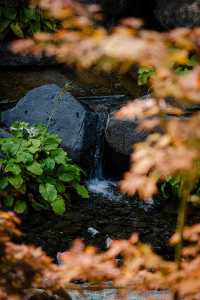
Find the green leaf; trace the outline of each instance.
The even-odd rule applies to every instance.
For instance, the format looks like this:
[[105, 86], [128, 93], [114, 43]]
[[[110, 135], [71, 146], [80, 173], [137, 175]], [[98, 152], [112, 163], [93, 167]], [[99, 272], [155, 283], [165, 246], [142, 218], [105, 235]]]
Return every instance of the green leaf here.
[[59, 180], [63, 181], [64, 182], [70, 182], [74, 180], [74, 176], [70, 174], [64, 173], [63, 174], [59, 174], [59, 177], [58, 175]]
[[138, 85], [143, 86], [141, 85], [145, 85], [149, 82], [148, 81], [151, 77], [151, 76], [155, 74], [155, 69], [152, 67], [140, 67], [138, 73]]
[[43, 170], [41, 164], [38, 163], [38, 162], [34, 162], [30, 165], [26, 166], [26, 169], [30, 172], [35, 175], [38, 175], [39, 176], [43, 174]]
[[189, 71], [189, 70], [188, 66], [180, 66], [176, 68], [175, 71], [176, 74], [182, 76], [180, 75], [184, 75], [188, 73]]
[[41, 27], [40, 20], [36, 20], [38, 21], [35, 21], [30, 24], [32, 33], [36, 33], [41, 31]]
[[25, 201], [23, 200], [17, 200], [14, 207], [14, 211], [20, 214], [24, 213], [27, 209], [27, 205]]
[[55, 167], [55, 163], [54, 159], [50, 158], [48, 158], [44, 160], [43, 163], [43, 168], [47, 171], [52, 171]]
[[1, 191], [5, 190], [8, 185], [8, 178], [4, 177], [6, 178], [1, 178], [0, 181], [0, 189]]
[[22, 122], [16, 121], [11, 125], [10, 129], [11, 133], [15, 136], [19, 138], [19, 137], [23, 137], [23, 131], [27, 129], [28, 129], [29, 125], [27, 122]]
[[21, 27], [19, 23], [12, 23], [10, 26], [12, 30], [15, 34], [17, 37], [23, 38], [24, 36], [24, 34]]
[[78, 166], [68, 163], [67, 163], [63, 165], [58, 168], [58, 174], [67, 174], [73, 178], [73, 180], [78, 181], [80, 181], [80, 174], [81, 170]]
[[14, 163], [12, 162], [14, 161], [9, 161], [5, 168], [5, 172], [7, 173], [11, 173], [15, 175], [19, 175], [21, 173], [21, 169], [20, 166]]
[[52, 206], [54, 212], [57, 214], [61, 215], [62, 214], [65, 212], [65, 203], [64, 199], [60, 196], [59, 195], [53, 203], [51, 203], [51, 207]]
[[65, 188], [64, 184], [60, 182], [56, 182], [56, 187], [59, 193], [62, 194], [65, 192]]
[[17, 189], [21, 194], [25, 194], [27, 190], [27, 188], [26, 183], [24, 183], [20, 186], [21, 187]]
[[12, 207], [14, 203], [14, 197], [12, 196], [8, 196], [4, 198], [3, 201], [4, 204], [6, 208], [10, 208], [8, 209], [12, 208]]
[[17, 14], [17, 12], [15, 8], [13, 7], [4, 7], [2, 13], [5, 18], [11, 21], [12, 21], [16, 18]]
[[25, 164], [33, 162], [33, 155], [31, 153], [27, 152], [18, 152], [16, 157], [16, 161], [19, 163], [21, 163], [21, 162]]
[[83, 185], [77, 184], [76, 183], [75, 188], [77, 192], [82, 198], [87, 199], [89, 198], [89, 194], [87, 190]]
[[66, 162], [66, 154], [64, 150], [60, 148], [58, 149], [57, 149], [51, 152], [51, 157], [54, 158], [55, 162], [58, 164], [65, 164]]
[[50, 176], [44, 175], [40, 177], [41, 179], [41, 183], [49, 183], [53, 185], [56, 185], [57, 179], [56, 179]]
[[11, 185], [17, 189], [18, 189], [22, 186], [23, 182], [23, 178], [19, 175], [12, 177], [8, 177], [8, 181], [9, 181]]
[[48, 134], [48, 130], [47, 126], [46, 126], [43, 124], [38, 124], [33, 127], [35, 130], [35, 137], [38, 136], [36, 137], [41, 136], [46, 136]]
[[19, 141], [18, 139], [18, 141], [14, 138], [6, 138], [4, 139], [3, 139], [1, 148], [2, 152], [6, 154], [7, 155], [14, 156], [12, 157], [16, 156], [17, 151], [19, 151], [21, 144], [21, 140]]
[[57, 196], [57, 191], [55, 186], [51, 184], [47, 183], [45, 184], [40, 184], [39, 189], [39, 191], [43, 198], [47, 201], [51, 203], [52, 202], [56, 200]]
[[31, 145], [28, 149], [28, 151], [34, 154], [40, 150], [41, 144], [41, 140], [39, 139], [30, 139], [31, 143]]
[[45, 140], [44, 141], [44, 145], [45, 151], [49, 151], [57, 149], [61, 141], [61, 140], [58, 136], [57, 134], [49, 134]]
[[36, 20], [36, 13], [35, 9], [31, 8], [24, 8], [23, 10], [25, 17], [29, 20]]

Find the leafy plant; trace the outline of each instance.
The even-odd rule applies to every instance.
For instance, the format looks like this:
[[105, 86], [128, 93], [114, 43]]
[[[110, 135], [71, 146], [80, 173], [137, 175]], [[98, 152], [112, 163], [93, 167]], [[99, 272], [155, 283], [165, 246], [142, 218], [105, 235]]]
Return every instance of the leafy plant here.
[[0, 40], [4, 40], [7, 35], [11, 34], [17, 37], [22, 38], [26, 36], [30, 36], [37, 32], [43, 31], [48, 32], [52, 32], [56, 30], [57, 25], [56, 21], [48, 17], [39, 10], [35, 8], [25, 7], [17, 8], [19, 7], [8, 7], [0, 6]]
[[66, 152], [60, 146], [61, 140], [57, 134], [49, 133], [47, 127], [43, 125], [39, 125], [31, 126], [24, 122], [16, 122], [11, 126], [10, 130], [13, 136], [0, 139], [0, 151], [2, 158], [0, 161], [1, 166], [0, 183], [0, 195], [4, 206], [10, 209], [14, 209], [18, 213], [23, 213], [31, 206], [36, 209], [52, 209], [57, 214], [61, 214], [65, 212], [66, 202], [69, 198], [70, 191], [75, 190], [82, 198], [88, 198], [88, 193], [85, 187], [80, 184], [82, 170], [69, 159]]
[[174, 177], [170, 176], [163, 182], [162, 183], [160, 187], [161, 197], [165, 199], [169, 199], [169, 197], [173, 197], [175, 199], [179, 197], [180, 189], [180, 178], [178, 177]]
[[155, 74], [155, 69], [152, 67], [140, 67], [138, 71], [138, 85], [143, 86], [141, 85], [146, 85], [151, 77], [151, 76]]

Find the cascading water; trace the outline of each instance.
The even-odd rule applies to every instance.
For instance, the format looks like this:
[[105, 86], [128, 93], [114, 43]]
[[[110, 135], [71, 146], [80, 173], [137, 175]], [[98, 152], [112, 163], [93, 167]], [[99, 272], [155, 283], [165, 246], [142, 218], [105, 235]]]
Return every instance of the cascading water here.
[[93, 178], [98, 178], [99, 180], [103, 180], [104, 176], [103, 175], [103, 159], [104, 145], [104, 141], [105, 131], [108, 115], [108, 113], [106, 112], [101, 112], [97, 113], [97, 120], [96, 139], [96, 146], [94, 155], [93, 166], [92, 168], [90, 177]]
[[[130, 200], [131, 199], [119, 192], [118, 187], [118, 182], [106, 177], [104, 173], [103, 162], [104, 150], [105, 134], [107, 126], [108, 119], [109, 117], [109, 113], [104, 111], [105, 112], [97, 112], [97, 119], [96, 142], [96, 146], [94, 155], [93, 164], [90, 177], [86, 184], [89, 191], [94, 195], [99, 195], [100, 197], [113, 202], [118, 202], [129, 203]], [[148, 199], [150, 200], [146, 203], [140, 200], [138, 203], [138, 207], [142, 208], [145, 212], [151, 210], [154, 206], [152, 199]], [[133, 202], [133, 198], [132, 200], [131, 202]]]
[[87, 182], [87, 186], [89, 191], [94, 194], [98, 194], [110, 200], [114, 201], [118, 201], [122, 199], [122, 195], [117, 191], [117, 182], [111, 180], [106, 178], [104, 175], [103, 168], [103, 163], [104, 143], [105, 133], [108, 117], [108, 113], [106, 112], [98, 112], [97, 117], [96, 143], [96, 147], [95, 149], [93, 165], [91, 173], [90, 178]]

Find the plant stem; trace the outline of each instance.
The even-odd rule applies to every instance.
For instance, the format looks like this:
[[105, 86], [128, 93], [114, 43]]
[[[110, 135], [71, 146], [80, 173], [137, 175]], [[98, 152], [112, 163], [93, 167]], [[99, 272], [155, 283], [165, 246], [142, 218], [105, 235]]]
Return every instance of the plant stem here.
[[190, 189], [184, 181], [183, 181], [181, 185], [181, 201], [178, 213], [177, 224], [176, 233], [178, 234], [179, 240], [175, 250], [176, 251], [175, 254], [176, 261], [178, 265], [178, 268], [180, 268], [181, 258], [181, 254], [183, 246], [183, 233], [186, 220], [187, 209], [187, 205], [190, 193]]

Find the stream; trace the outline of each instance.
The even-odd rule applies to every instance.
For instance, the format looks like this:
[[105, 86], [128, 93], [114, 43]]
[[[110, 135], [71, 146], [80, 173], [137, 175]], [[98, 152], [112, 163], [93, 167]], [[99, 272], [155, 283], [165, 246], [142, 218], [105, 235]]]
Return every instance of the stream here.
[[106, 178], [105, 174], [104, 173], [103, 162], [104, 164], [103, 158], [104, 154], [105, 134], [107, 123], [108, 118], [109, 116], [107, 112], [101, 112], [97, 114], [97, 131], [96, 135], [97, 137], [96, 141], [96, 145], [93, 162], [92, 166], [89, 180], [85, 183], [88, 189], [93, 195], [97, 195], [102, 196], [108, 199], [108, 201], [119, 201], [123, 200], [123, 195], [118, 192], [117, 189], [118, 183], [110, 178]]

